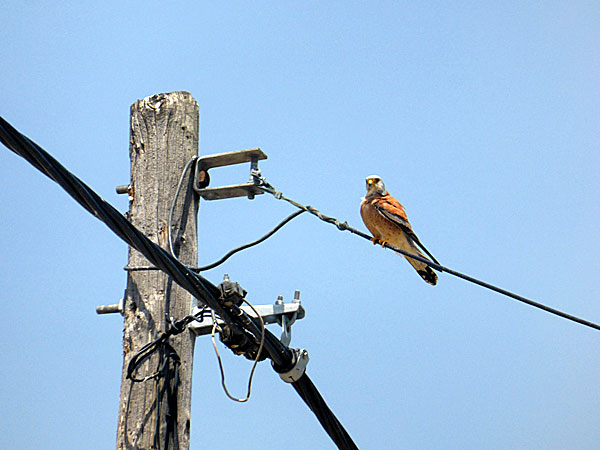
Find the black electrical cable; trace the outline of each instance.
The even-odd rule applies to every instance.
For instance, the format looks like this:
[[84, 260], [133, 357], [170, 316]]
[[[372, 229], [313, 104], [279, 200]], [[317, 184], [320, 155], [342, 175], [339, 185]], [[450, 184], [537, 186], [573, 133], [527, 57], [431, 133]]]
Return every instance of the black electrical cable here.
[[[231, 250], [218, 260], [210, 264], [199, 267], [188, 267], [196, 273], [212, 269], [222, 264], [232, 256], [237, 253], [259, 244], [263, 242], [277, 232], [285, 225], [298, 216], [306, 211], [300, 210], [287, 217], [266, 234], [259, 238], [249, 243], [244, 244]], [[199, 158], [195, 155], [187, 162], [182, 171], [175, 193], [169, 214], [168, 225], [168, 237], [169, 247], [171, 254], [176, 257], [174, 248], [172, 223], [173, 225], [173, 217], [178, 197], [184, 182], [186, 174], [195, 161]], [[154, 267], [148, 267], [144, 269], [157, 269]]]
[[[410, 253], [383, 242], [383, 246], [407, 257], [427, 264], [433, 269], [450, 274], [486, 288], [521, 302], [555, 315], [594, 329], [600, 330], [600, 325], [526, 298], [478, 279], [443, 266], [424, 257]], [[324, 215], [318, 210], [311, 206], [301, 204], [284, 196], [284, 195], [263, 179], [262, 183], [259, 187], [266, 192], [270, 193], [278, 199], [282, 199], [303, 211], [309, 212], [325, 222], [334, 225], [341, 231], [348, 231], [365, 239], [372, 240], [372, 236], [368, 234], [349, 226], [347, 222], [341, 222], [336, 218]]]
[[176, 257], [173, 244], [172, 234], [172, 224], [173, 216], [179, 194], [181, 190], [186, 173], [192, 165], [198, 158], [197, 156], [193, 156], [185, 165], [180, 177], [175, 193], [169, 215], [168, 222], [168, 237], [169, 249], [172, 256]]
[[261, 243], [273, 235], [285, 225], [292, 220], [306, 211], [300, 210], [292, 214], [287, 217], [271, 230], [267, 233], [258, 239], [249, 243], [243, 245], [235, 248], [231, 250], [220, 259], [210, 264], [200, 267], [190, 269], [194, 271], [199, 272], [209, 270], [214, 268], [225, 262], [228, 258], [237, 253], [251, 247]]
[[[194, 316], [190, 315], [176, 322], [172, 322], [167, 331], [159, 334], [158, 338], [142, 347], [129, 361], [126, 377], [134, 382], [145, 382], [153, 379], [155, 383], [155, 425], [153, 441], [156, 449], [177, 448], [176, 444], [169, 446], [169, 442], [177, 441], [177, 394], [180, 383], [179, 370], [181, 363], [180, 358], [176, 351], [168, 342], [168, 337], [181, 333], [192, 320], [201, 320], [205, 311], [202, 310]], [[155, 372], [142, 378], [136, 377], [135, 372], [143, 363], [151, 357], [154, 353], [158, 354], [157, 368]], [[160, 433], [161, 423], [159, 418], [163, 402], [166, 398], [166, 425], [163, 445], [160, 444]]]
[[[119, 212], [38, 145], [12, 127], [4, 118], [0, 117], [0, 141], [9, 149], [29, 162], [40, 171], [60, 185], [72, 197], [89, 212], [102, 221], [118, 236], [129, 245], [139, 251], [153, 264], [172, 278], [178, 284], [199, 300], [210, 307], [227, 323], [245, 333], [245, 329], [249, 330], [256, 339], [260, 338], [262, 331], [257, 319], [253, 319], [240, 310], [234, 316], [218, 302], [219, 289], [200, 275], [192, 271], [163, 249], [151, 241]], [[273, 361], [275, 370], [281, 373], [287, 371], [293, 363], [292, 351], [280, 342], [270, 331], [264, 330], [264, 347], [269, 357]], [[333, 416], [332, 412], [321, 405], [314, 405], [315, 409], [301, 396], [316, 415]], [[339, 449], [353, 449], [357, 446], [349, 446], [346, 441], [334, 440]], [[321, 397], [312, 382], [306, 386], [311, 395]], [[327, 433], [337, 435], [338, 431], [329, 429], [321, 422]], [[306, 379], [310, 381], [305, 373]]]
[[350, 436], [335, 416], [329, 409], [325, 401], [319, 393], [306, 373], [304, 373], [299, 379], [292, 384], [294, 388], [297, 392], [309, 406], [314, 413], [325, 430], [340, 449], [358, 450], [358, 448]]

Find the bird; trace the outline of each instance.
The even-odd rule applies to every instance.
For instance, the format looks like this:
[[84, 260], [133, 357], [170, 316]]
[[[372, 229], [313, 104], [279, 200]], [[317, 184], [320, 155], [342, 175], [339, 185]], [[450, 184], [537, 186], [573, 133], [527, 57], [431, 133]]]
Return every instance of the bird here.
[[[376, 175], [366, 177], [366, 194], [361, 203], [360, 211], [363, 222], [374, 237], [370, 240], [375, 244], [379, 243], [384, 247], [386, 243], [412, 254], [418, 255], [439, 265], [438, 261], [434, 257], [423, 245], [413, 231], [407, 218], [405, 210], [401, 203], [388, 193], [381, 177]], [[438, 279], [437, 275], [428, 264], [406, 256], [407, 260], [414, 268], [424, 281], [431, 285], [436, 285]]]

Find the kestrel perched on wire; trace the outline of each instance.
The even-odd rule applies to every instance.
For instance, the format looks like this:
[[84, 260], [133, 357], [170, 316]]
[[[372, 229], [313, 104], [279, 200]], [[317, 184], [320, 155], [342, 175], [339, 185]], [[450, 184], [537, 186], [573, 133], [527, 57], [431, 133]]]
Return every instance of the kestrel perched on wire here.
[[[365, 225], [373, 235], [373, 243], [387, 243], [392, 246], [427, 259], [423, 252], [435, 263], [439, 264], [429, 251], [423, 246], [414, 232], [407, 218], [404, 207], [393, 197], [387, 192], [381, 177], [374, 175], [366, 177], [366, 188], [367, 192], [361, 203], [361, 216]], [[438, 277], [431, 267], [427, 264], [405, 256], [407, 260], [424, 280], [431, 285], [436, 285]]]

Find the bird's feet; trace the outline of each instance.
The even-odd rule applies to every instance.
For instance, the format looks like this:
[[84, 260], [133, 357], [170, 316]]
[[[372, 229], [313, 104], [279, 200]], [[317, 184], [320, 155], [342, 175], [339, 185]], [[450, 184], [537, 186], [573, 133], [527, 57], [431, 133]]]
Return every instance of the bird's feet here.
[[380, 244], [381, 246], [385, 248], [385, 246], [388, 242], [384, 240], [381, 240], [377, 238], [374, 237], [370, 239], [371, 243], [372, 241], [374, 245]]

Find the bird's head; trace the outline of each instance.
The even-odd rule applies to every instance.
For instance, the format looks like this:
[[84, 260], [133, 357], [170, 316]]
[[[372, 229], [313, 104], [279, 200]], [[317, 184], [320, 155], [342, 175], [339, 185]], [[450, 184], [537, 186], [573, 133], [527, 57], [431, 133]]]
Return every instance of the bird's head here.
[[380, 176], [375, 175], [371, 175], [366, 178], [366, 188], [367, 192], [366, 197], [371, 197], [377, 195], [385, 195], [387, 192], [384, 184]]

